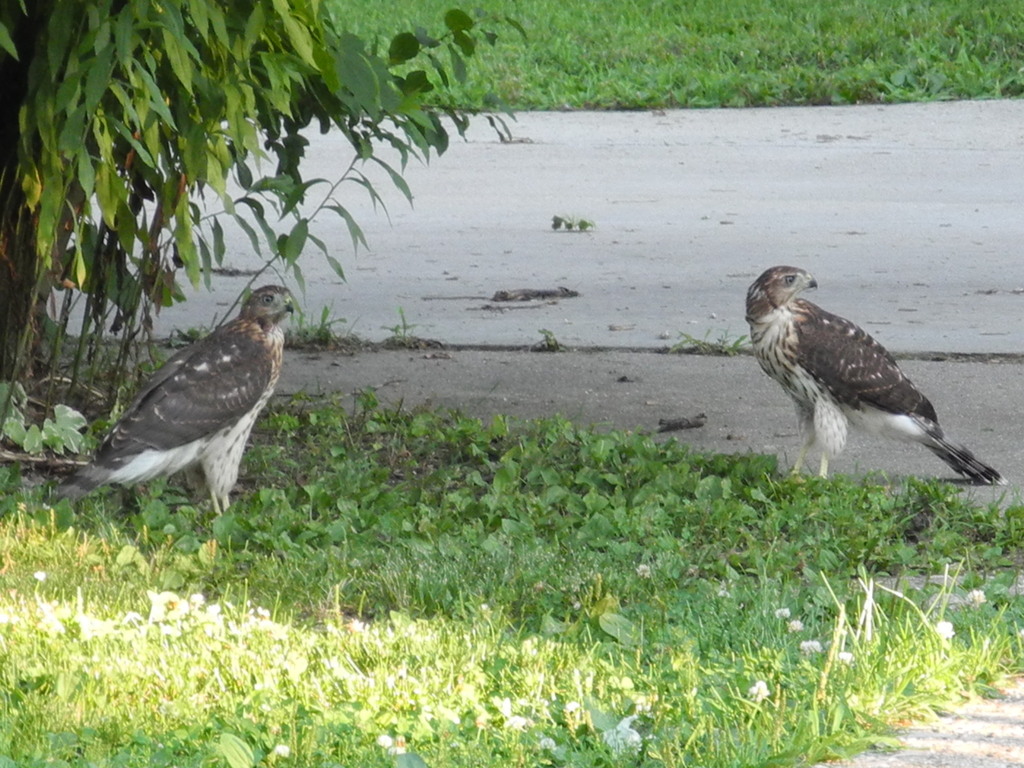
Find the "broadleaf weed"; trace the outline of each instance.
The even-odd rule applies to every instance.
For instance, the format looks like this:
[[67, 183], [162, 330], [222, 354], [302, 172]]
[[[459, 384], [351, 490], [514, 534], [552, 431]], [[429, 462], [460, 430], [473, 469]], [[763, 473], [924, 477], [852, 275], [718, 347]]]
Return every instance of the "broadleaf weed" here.
[[[20, 698], [3, 751], [26, 765], [41, 765], [39, 755], [86, 755], [95, 762], [200, 765], [230, 754], [264, 762], [392, 764], [402, 754], [434, 766], [504, 762], [601, 766], [628, 754], [645, 763], [728, 765], [842, 757], [884, 737], [887, 722], [951, 703], [971, 686], [987, 689], [1019, 667], [1023, 614], [1006, 554], [1022, 545], [1018, 512], [969, 504], [951, 486], [917, 480], [898, 487], [846, 480], [778, 476], [774, 457], [701, 455], [672, 440], [660, 444], [644, 434], [594, 431], [561, 419], [482, 422], [453, 413], [385, 408], [367, 391], [350, 414], [336, 404], [308, 400], [272, 409], [246, 459], [242, 490], [228, 513], [212, 521], [167, 482], [136, 493], [108, 492], [50, 509], [9, 470], [0, 477], [0, 551], [6, 590], [0, 594], [0, 696]], [[951, 578], [910, 588], [910, 577], [946, 569]], [[154, 715], [140, 731], [134, 714], [142, 708]]]

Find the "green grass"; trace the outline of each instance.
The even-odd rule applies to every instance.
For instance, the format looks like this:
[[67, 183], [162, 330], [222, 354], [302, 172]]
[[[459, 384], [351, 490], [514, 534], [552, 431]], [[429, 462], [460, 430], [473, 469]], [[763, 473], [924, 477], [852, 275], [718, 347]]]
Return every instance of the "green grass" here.
[[[489, 90], [519, 110], [575, 108], [621, 109], [907, 102], [920, 100], [1014, 97], [1024, 94], [1024, 6], [1015, 0], [998, 0], [981, 6], [956, 0], [916, 3], [867, 0], [833, 3], [804, 0], [671, 0], [640, 2], [529, 0], [485, 2], [460, 5], [516, 18], [527, 31], [525, 40], [508, 28], [495, 48], [483, 47], [470, 63], [470, 84], [455, 91], [462, 105], [480, 105]], [[435, 31], [453, 0], [382, 0], [371, 4], [330, 0], [338, 15], [359, 35], [379, 36], [384, 46], [395, 32], [419, 26]]]
[[[948, 485], [914, 481], [901, 488], [835, 479], [777, 477], [774, 458], [707, 456], [636, 433], [597, 433], [558, 419], [484, 424], [456, 414], [383, 410], [367, 395], [353, 416], [331, 404], [297, 403], [263, 420], [245, 465], [248, 482], [228, 514], [213, 520], [175, 486], [156, 482], [144, 494], [109, 490], [53, 509], [20, 488], [13, 470], [0, 478], [0, 766], [292, 766], [613, 766], [782, 766], [846, 755], [887, 739], [889, 722], [930, 712], [1021, 670], [1024, 604], [1010, 594], [1024, 537], [1024, 509], [971, 506]], [[959, 588], [886, 589], [878, 580], [949, 569], [962, 576]], [[985, 602], [955, 603], [972, 589], [984, 590]]]

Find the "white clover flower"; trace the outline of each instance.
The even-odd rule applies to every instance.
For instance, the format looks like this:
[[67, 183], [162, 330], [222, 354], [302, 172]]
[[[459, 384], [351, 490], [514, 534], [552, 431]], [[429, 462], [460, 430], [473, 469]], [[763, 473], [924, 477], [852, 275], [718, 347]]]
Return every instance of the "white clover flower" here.
[[757, 680], [748, 690], [748, 697], [755, 703], [760, 703], [770, 697], [770, 691], [765, 681], [761, 680]]
[[721, 586], [717, 592], [717, 596], [721, 598], [729, 598], [731, 595], [729, 591], [726, 586]]
[[284, 744], [277, 744], [273, 750], [273, 754], [278, 757], [285, 758], [289, 757], [291, 753], [289, 746]]
[[204, 605], [206, 601], [204, 596], [200, 593], [193, 593], [189, 598], [189, 602], [192, 607], [196, 608], [200, 607]]
[[639, 578], [644, 579], [650, 579], [652, 575], [652, 570], [649, 565], [645, 563], [640, 563], [636, 568], [636, 573]]
[[643, 696], [638, 696], [634, 703], [635, 712], [639, 714], [645, 713], [648, 714], [652, 712], [653, 706], [652, 701]]
[[365, 632], [369, 626], [361, 620], [356, 618], [351, 620], [347, 626], [348, 631], [354, 634]]
[[158, 623], [164, 621], [175, 621], [187, 615], [190, 609], [188, 601], [182, 600], [175, 592], [166, 591], [158, 593], [151, 591], [146, 592], [151, 600], [151, 609], [149, 619], [150, 623]]
[[44, 571], [36, 571], [33, 575], [34, 578], [41, 583], [46, 581], [47, 577], [47, 573]]
[[788, 622], [787, 627], [787, 631], [790, 633], [796, 633], [800, 632], [804, 630], [804, 624], [799, 619], [795, 619]]
[[813, 655], [822, 653], [823, 649], [821, 643], [816, 640], [808, 640], [800, 643], [800, 650], [803, 655]]
[[391, 748], [394, 744], [394, 740], [390, 735], [386, 734], [381, 734], [376, 741], [377, 745], [386, 750]]
[[58, 613], [64, 614], [67, 611], [61, 609], [54, 603], [39, 602], [40, 617], [38, 623], [39, 628], [50, 634], [61, 634], [65, 632], [65, 627], [61, 617]]
[[613, 728], [603, 732], [602, 737], [605, 743], [615, 755], [626, 753], [637, 753], [642, 745], [642, 736], [632, 727], [632, 723], [638, 718], [634, 715], [623, 719]]
[[[570, 701], [565, 704], [564, 708], [564, 712], [570, 714], [578, 711], [583, 707], [580, 703], [576, 701]], [[1024, 628], [1021, 631], [1022, 636], [1024, 636]]]
[[130, 611], [124, 615], [121, 621], [123, 624], [137, 626], [144, 623], [145, 619], [142, 615], [134, 611]]
[[842, 663], [849, 665], [853, 665], [855, 658], [853, 653], [846, 651], [842, 651], [836, 654], [836, 658]]
[[776, 618], [781, 619], [789, 619], [791, 615], [790, 609], [783, 607], [775, 610], [774, 614]]
[[88, 639], [110, 635], [115, 631], [115, 621], [101, 620], [83, 613], [78, 613], [75, 618], [80, 628], [80, 634], [83, 639]]
[[530, 721], [525, 717], [518, 715], [514, 715], [509, 717], [505, 720], [504, 727], [510, 730], [525, 730], [530, 725]]
[[973, 608], [977, 608], [984, 604], [987, 600], [984, 590], [979, 589], [969, 591], [967, 598]]
[[551, 752], [557, 749], [557, 744], [553, 738], [547, 737], [542, 737], [539, 742], [539, 749], [546, 751]]
[[942, 639], [949, 640], [956, 634], [952, 623], [948, 621], [938, 621], [935, 626], [935, 630]]

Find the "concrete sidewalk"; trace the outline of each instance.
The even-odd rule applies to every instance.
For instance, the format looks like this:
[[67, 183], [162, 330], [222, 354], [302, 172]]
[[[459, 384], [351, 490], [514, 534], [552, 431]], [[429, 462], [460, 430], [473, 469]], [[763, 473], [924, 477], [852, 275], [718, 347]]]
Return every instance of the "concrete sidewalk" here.
[[[1023, 350], [1024, 276], [1020, 251], [1024, 233], [1024, 100], [877, 106], [612, 113], [522, 113], [510, 124], [513, 142], [501, 143], [483, 119], [429, 167], [413, 161], [404, 173], [416, 199], [412, 208], [372, 165], [364, 167], [387, 202], [391, 220], [370, 205], [356, 184], [341, 185], [341, 197], [365, 231], [371, 249], [353, 253], [348, 232], [336, 218], [321, 215], [313, 227], [345, 269], [347, 282], [337, 277], [312, 247], [302, 256], [307, 321], [317, 323], [323, 306], [347, 322], [337, 327], [377, 341], [401, 324], [400, 309], [414, 334], [460, 345], [530, 345], [545, 328], [570, 347], [655, 348], [686, 335], [733, 338], [746, 333], [742, 300], [748, 283], [767, 266], [786, 262], [812, 270], [821, 286], [812, 299], [858, 322], [896, 353], [930, 351], [1017, 353]], [[213, 295], [200, 291], [188, 303], [161, 314], [157, 331], [206, 323], [225, 310], [247, 279], [216, 276]], [[556, 304], [484, 310], [495, 290], [567, 286], [582, 295]], [[313, 136], [309, 166], [318, 176], [337, 178], [353, 155], [339, 135]], [[226, 266], [250, 271], [262, 263], [241, 234], [229, 232]], [[585, 234], [551, 230], [553, 215], [590, 218], [597, 229]], [[259, 282], [294, 281], [267, 275]]]
[[[654, 431], [660, 419], [706, 413], [706, 426], [673, 435], [703, 450], [777, 453], [787, 465], [800, 445], [790, 401], [749, 359], [653, 355], [685, 335], [733, 340], [747, 333], [742, 306], [747, 285], [764, 267], [788, 262], [812, 269], [821, 286], [809, 298], [861, 324], [898, 355], [930, 352], [1003, 354], [1024, 352], [1024, 116], [1024, 100], [916, 105], [622, 113], [525, 113], [510, 124], [514, 141], [501, 144], [483, 120], [430, 167], [412, 163], [405, 173], [416, 199], [412, 208], [385, 180], [374, 177], [390, 208], [390, 221], [350, 185], [351, 207], [371, 246], [354, 255], [347, 230], [326, 216], [316, 230], [346, 269], [347, 282], [334, 275], [314, 250], [304, 255], [306, 323], [317, 324], [323, 306], [347, 320], [333, 329], [380, 341], [405, 322], [411, 334], [474, 350], [366, 353], [351, 357], [297, 352], [289, 356], [282, 391], [344, 391], [376, 387], [385, 400], [453, 406], [472, 414], [566, 415], [586, 422]], [[1000, 470], [1013, 484], [1003, 501], [1019, 496], [1024, 467], [1021, 367], [1010, 358], [988, 363], [905, 362], [906, 370], [935, 404], [946, 432]], [[925, 450], [855, 435], [834, 470], [949, 477], [948, 468]], [[218, 275], [212, 293], [197, 292], [187, 304], [161, 314], [158, 331], [195, 326], [223, 314], [247, 278]], [[324, 177], [340, 174], [352, 157], [340, 136], [314, 137], [310, 164]], [[489, 299], [497, 290], [559, 286], [579, 291], [579, 298], [502, 305]], [[246, 238], [229, 234], [227, 267], [252, 270], [260, 265]], [[547, 355], [500, 351], [539, 342], [543, 328], [577, 352]], [[591, 218], [597, 230], [582, 234], [551, 230], [552, 215]], [[972, 491], [995, 499], [1002, 491]]]
[[[423, 405], [451, 408], [485, 419], [501, 413], [524, 418], [561, 415], [583, 424], [656, 433], [660, 421], [705, 415], [703, 427], [661, 434], [658, 439], [674, 438], [703, 452], [776, 454], [782, 467], [788, 469], [801, 444], [792, 402], [761, 370], [752, 356], [716, 357], [619, 351], [538, 352], [470, 349], [342, 353], [289, 351], [278, 390], [279, 395], [338, 393], [350, 396], [366, 388], [373, 389], [383, 403], [411, 408]], [[1003, 473], [1010, 487], [968, 487], [973, 499], [1020, 504], [1024, 470], [1021, 442], [1020, 384], [1022, 371], [1018, 363], [937, 362], [905, 360], [902, 368], [932, 399], [949, 438], [964, 445]], [[910, 475], [956, 480], [956, 474], [926, 449], [852, 432], [847, 448], [832, 464], [832, 471], [853, 474], [881, 472], [894, 479]]]

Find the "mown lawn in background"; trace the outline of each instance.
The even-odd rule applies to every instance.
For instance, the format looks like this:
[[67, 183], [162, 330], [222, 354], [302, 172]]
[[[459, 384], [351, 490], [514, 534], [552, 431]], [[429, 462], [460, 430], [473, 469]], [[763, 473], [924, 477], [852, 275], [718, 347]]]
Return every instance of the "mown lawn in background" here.
[[708, 0], [631, 2], [534, 0], [461, 4], [454, 0], [379, 0], [373, 3], [327, 0], [340, 18], [357, 34], [378, 37], [385, 50], [391, 34], [418, 26], [438, 33], [444, 12], [451, 7], [477, 8], [516, 19], [527, 30], [525, 40], [509, 27], [494, 48], [483, 47], [470, 63], [472, 84], [455, 90], [461, 106], [480, 106], [489, 90], [518, 110], [578, 108], [615, 109], [836, 104], [1017, 97], [1024, 93], [1024, 6], [1016, 0], [998, 0], [984, 4], [939, 0], [922, 3], [857, 0], [839, 3], [816, 0]]
[[[156, 482], [143, 494], [111, 490], [50, 509], [10, 471], [0, 481], [0, 764], [10, 766], [466, 766], [788, 766], [843, 756], [888, 739], [888, 725], [987, 690], [1022, 667], [1024, 607], [1013, 591], [1024, 534], [1024, 508], [973, 507], [949, 485], [915, 480], [898, 487], [846, 480], [778, 477], [773, 456], [704, 456], [642, 434], [594, 431], [559, 419], [482, 422], [456, 414], [384, 410], [367, 394], [351, 416], [335, 403], [296, 402], [263, 419], [245, 464], [245, 489], [227, 514], [214, 520], [175, 486]], [[962, 579], [955, 588], [898, 581], [914, 574], [945, 574]]]

